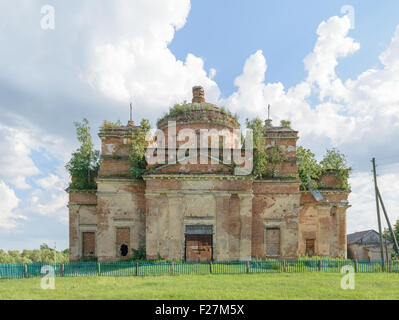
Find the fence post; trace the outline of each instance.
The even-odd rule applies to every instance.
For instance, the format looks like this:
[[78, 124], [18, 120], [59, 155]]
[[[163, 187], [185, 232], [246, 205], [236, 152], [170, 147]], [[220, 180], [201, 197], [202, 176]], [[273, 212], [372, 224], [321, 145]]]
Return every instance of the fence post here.
[[358, 262], [359, 261], [355, 260], [355, 273], [359, 272], [358, 271]]
[[246, 263], [246, 273], [249, 273], [250, 269], [250, 265], [248, 260]]
[[286, 272], [286, 260], [283, 260], [283, 272]]
[[24, 267], [24, 277], [27, 278], [28, 278], [27, 264], [25, 264]]
[[98, 276], [102, 276], [101, 275], [100, 262], [99, 264], [98, 262]]
[[173, 277], [174, 273], [174, 263], [172, 260], [171, 267], [171, 274]]
[[138, 262], [136, 262], [136, 268], [135, 275], [138, 276]]
[[322, 267], [322, 260], [319, 260], [318, 263], [318, 270], [321, 271]]
[[212, 261], [210, 261], [210, 271], [211, 275], [213, 272], [213, 268]]
[[389, 272], [392, 273], [392, 271], [393, 263], [391, 259], [389, 266]]
[[64, 264], [62, 264], [61, 275], [63, 277], [64, 277], [64, 273], [65, 267], [64, 269]]

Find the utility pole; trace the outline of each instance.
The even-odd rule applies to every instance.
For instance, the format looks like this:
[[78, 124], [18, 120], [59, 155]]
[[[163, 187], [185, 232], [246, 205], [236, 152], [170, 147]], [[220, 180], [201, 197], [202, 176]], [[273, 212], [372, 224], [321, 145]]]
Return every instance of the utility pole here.
[[396, 237], [394, 233], [388, 216], [386, 210], [380, 193], [378, 188], [377, 186], [377, 191], [379, 199], [381, 203], [382, 208], [387, 222], [389, 230], [390, 230], [391, 237], [392, 237], [396, 253], [399, 255], [399, 249]]
[[54, 255], [55, 267], [56, 269], [56, 241], [55, 243], [54, 250]]
[[378, 199], [378, 190], [377, 185], [376, 170], [375, 159], [374, 157], [372, 158], [373, 170], [374, 179], [375, 193], [376, 203], [377, 215], [379, 232], [380, 238], [381, 258], [382, 262], [383, 270], [385, 270], [385, 266], [384, 251], [382, 234], [381, 221], [379, 204]]
[[130, 104], [130, 122], [132, 122], [132, 101]]

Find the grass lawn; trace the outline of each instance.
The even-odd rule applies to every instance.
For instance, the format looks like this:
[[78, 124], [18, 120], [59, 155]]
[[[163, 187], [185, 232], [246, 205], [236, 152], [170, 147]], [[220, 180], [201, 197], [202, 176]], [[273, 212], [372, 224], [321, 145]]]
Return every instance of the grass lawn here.
[[0, 300], [11, 299], [169, 299], [183, 300], [188, 299], [325, 299], [399, 299], [399, 274], [380, 273], [376, 274], [355, 274], [355, 290], [343, 290], [340, 286], [342, 274], [336, 273], [295, 273], [220, 275], [172, 276], [146, 277], [75, 277], [55, 278], [55, 290], [43, 290], [40, 286], [41, 278], [6, 280], [0, 280]]

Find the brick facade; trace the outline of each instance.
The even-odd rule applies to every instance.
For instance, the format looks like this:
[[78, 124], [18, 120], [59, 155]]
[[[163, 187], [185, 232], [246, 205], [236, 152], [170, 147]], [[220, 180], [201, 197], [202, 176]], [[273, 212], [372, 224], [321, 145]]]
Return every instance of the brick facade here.
[[[96, 191], [79, 191], [69, 190], [70, 260], [75, 261], [86, 255], [89, 247], [100, 261], [116, 261], [121, 259], [121, 245], [126, 244], [128, 248], [127, 258], [132, 256], [132, 249], [146, 248], [147, 258], [171, 258], [201, 261], [213, 260], [247, 260], [252, 257], [263, 258], [295, 259], [313, 245], [314, 255], [337, 257], [346, 257], [346, 213], [348, 193], [336, 188], [337, 182], [329, 175], [323, 178], [323, 200], [317, 202], [310, 192], [300, 191], [296, 155], [297, 131], [283, 127], [273, 127], [269, 119], [264, 130], [266, 147], [277, 146], [284, 152], [286, 159], [279, 167], [278, 176], [265, 180], [253, 180], [251, 176], [236, 175], [233, 166], [221, 163], [215, 164], [203, 164], [179, 163], [153, 167], [149, 166], [143, 181], [134, 180], [129, 175], [129, 165], [130, 139], [137, 129], [133, 122], [121, 127], [101, 130], [99, 134], [102, 144], [100, 169], [98, 174]], [[176, 134], [184, 128], [233, 130], [235, 119], [228, 119], [224, 127], [220, 122], [212, 123], [212, 116], [203, 121], [177, 121]], [[205, 102], [201, 89], [195, 86], [192, 106], [197, 110], [203, 108], [218, 115], [218, 108]], [[167, 131], [166, 118], [160, 123], [160, 128]], [[206, 234], [201, 234], [201, 229], [206, 230]], [[219, 118], [227, 117], [223, 114]]]

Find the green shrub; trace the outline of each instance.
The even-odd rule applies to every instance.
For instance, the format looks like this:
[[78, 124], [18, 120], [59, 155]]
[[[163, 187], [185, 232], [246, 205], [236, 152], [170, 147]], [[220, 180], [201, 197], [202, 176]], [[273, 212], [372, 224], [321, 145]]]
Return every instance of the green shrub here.
[[101, 129], [106, 130], [111, 130], [116, 129], [120, 127], [121, 127], [121, 123], [120, 120], [116, 121], [117, 122], [113, 122], [105, 120], [104, 119], [103, 126], [102, 124]]
[[136, 261], [138, 260], [138, 261], [142, 260], [146, 260], [146, 252], [145, 248], [140, 248], [138, 249], [131, 249], [132, 251], [132, 259]]

